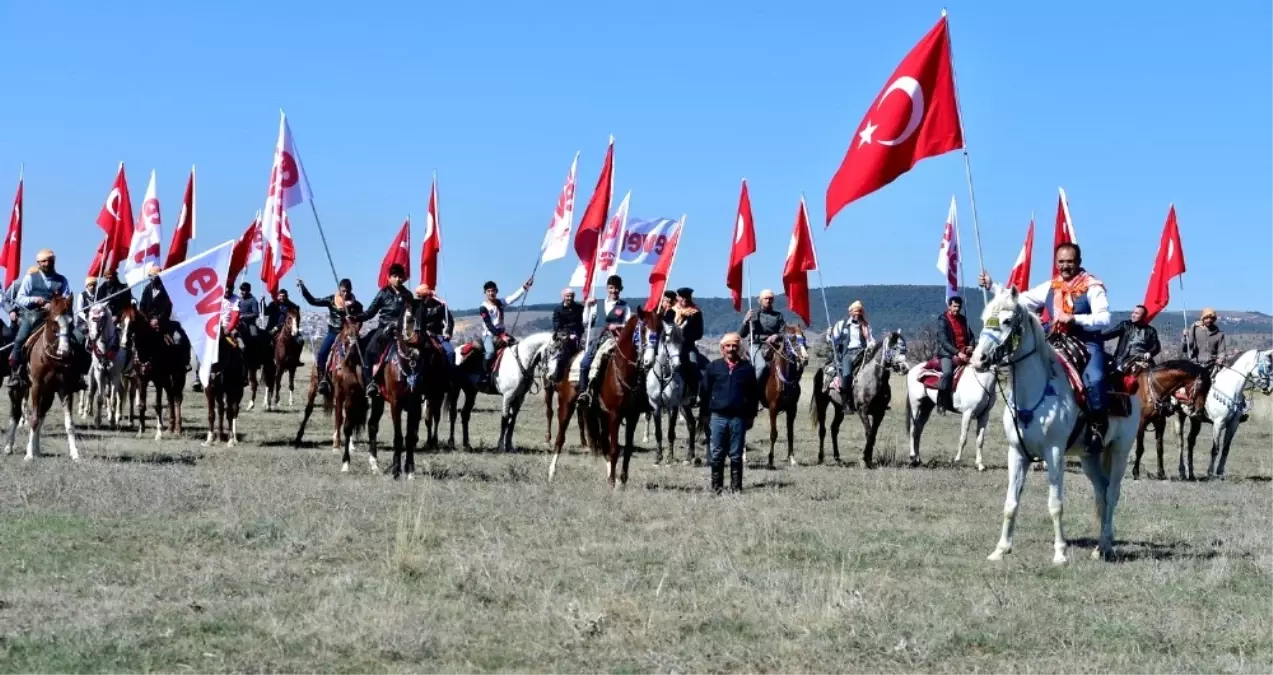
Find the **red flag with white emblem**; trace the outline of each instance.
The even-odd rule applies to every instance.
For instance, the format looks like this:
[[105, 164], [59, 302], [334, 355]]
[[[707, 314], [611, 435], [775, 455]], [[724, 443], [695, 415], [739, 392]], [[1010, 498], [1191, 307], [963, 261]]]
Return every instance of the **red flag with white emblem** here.
[[613, 135], [610, 140], [603, 167], [596, 186], [577, 229], [574, 242], [575, 251], [585, 269], [582, 291], [582, 298], [585, 304], [591, 295], [600, 237], [606, 225], [613, 194], [613, 174], [614, 140]]
[[921, 160], [964, 147], [955, 91], [947, 21], [944, 15], [936, 25], [905, 57], [865, 115], [841, 165], [831, 180], [826, 197], [826, 222], [828, 226], [835, 215], [848, 204], [889, 184]]
[[3, 246], [0, 250], [0, 266], [5, 267], [5, 275], [4, 288], [8, 288], [17, 279], [21, 269], [21, 250], [23, 215], [23, 177], [21, 172], [11, 214], [9, 225]]
[[195, 238], [195, 170], [193, 165], [185, 191], [182, 206], [164, 265], [165, 270], [185, 261], [188, 251], [189, 243]]
[[272, 294], [277, 291], [281, 280], [295, 263], [296, 253], [287, 209], [308, 201], [310, 197], [303, 167], [285, 116], [281, 111], [279, 134], [273, 162], [266, 204], [261, 222], [261, 234], [264, 245], [264, 255], [261, 267], [261, 279]]
[[259, 235], [261, 216], [259, 211], [255, 218], [236, 242], [232, 250], [226, 281], [227, 286], [231, 286], [245, 268], [249, 262], [252, 249], [255, 241], [259, 240]]
[[105, 243], [101, 249], [102, 255], [88, 276], [109, 276], [123, 260], [127, 257], [134, 229], [134, 219], [124, 166], [121, 162], [112, 188], [108, 195], [96, 221], [105, 233]]
[[[1055, 224], [1053, 254], [1061, 244], [1068, 243], [1078, 244], [1077, 236], [1071, 219], [1067, 196], [1063, 189], [1058, 187], [1059, 195]], [[1053, 257], [1052, 277], [1056, 278], [1059, 272], [1055, 263], [1055, 254]]]
[[956, 208], [956, 199], [952, 196], [936, 266], [946, 279], [946, 300], [958, 296], [960, 291], [960, 255]]
[[1174, 205], [1171, 204], [1169, 210], [1162, 234], [1155, 262], [1143, 304], [1147, 308], [1146, 322], [1150, 321], [1168, 305], [1170, 299], [1169, 280], [1185, 273], [1186, 269]]
[[157, 198], [156, 176], [153, 170], [142, 205], [141, 216], [132, 233], [127, 256], [124, 260], [121, 268], [125, 282], [131, 285], [139, 283], [145, 279], [147, 266], [159, 264], [162, 229], [159, 202]]
[[805, 200], [802, 195], [789, 246], [787, 257], [783, 273], [783, 283], [789, 309], [803, 320], [807, 328], [810, 324], [810, 304], [807, 272], [817, 270], [816, 252], [813, 244]]
[[743, 289], [744, 258], [756, 251], [756, 242], [752, 212], [746, 179], [743, 179], [732, 239], [726, 283], [731, 292], [731, 297], [735, 311], [740, 311]]
[[679, 242], [679, 238], [683, 230], [686, 215], [683, 215], [664, 247], [649, 276], [650, 290], [644, 309], [650, 313], [656, 310], [666, 287]]
[[1015, 288], [1020, 292], [1024, 292], [1029, 289], [1031, 268], [1034, 231], [1034, 219], [1032, 215], [1029, 225], [1025, 242], [1011, 271], [1006, 282], [1005, 286]]
[[421, 281], [432, 289], [437, 290], [437, 284], [439, 253], [442, 247], [440, 227], [440, 221], [438, 213], [438, 195], [436, 173], [432, 184], [426, 217], [425, 230], [422, 243], [420, 277]]
[[382, 261], [378, 278], [378, 288], [383, 288], [389, 284], [389, 268], [395, 264], [401, 265], [404, 271], [409, 277], [410, 255], [410, 221], [409, 216], [401, 227], [399, 232], [393, 241]]

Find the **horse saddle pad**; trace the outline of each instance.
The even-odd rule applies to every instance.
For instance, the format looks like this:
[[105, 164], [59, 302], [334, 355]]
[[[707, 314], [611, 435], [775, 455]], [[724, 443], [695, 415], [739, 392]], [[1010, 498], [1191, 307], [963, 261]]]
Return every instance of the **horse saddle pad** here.
[[[616, 345], [615, 340], [607, 340], [598, 346], [589, 369], [589, 382], [595, 382], [601, 369]], [[581, 351], [572, 358], [568, 376], [571, 383], [577, 385], [580, 380], [582, 361], [584, 355]]]
[[[941, 378], [940, 357], [934, 357], [925, 363], [919, 374], [919, 381], [928, 389], [937, 389]], [[967, 367], [966, 365], [960, 365], [955, 368], [952, 380], [952, 391], [957, 388], [963, 373]]]
[[[1086, 390], [1082, 377], [1082, 371], [1087, 367], [1088, 357], [1085, 346], [1070, 336], [1055, 334], [1049, 340], [1056, 349], [1057, 360], [1066, 376], [1075, 394], [1077, 403], [1084, 409], [1088, 408]], [[1111, 417], [1128, 417], [1131, 412], [1130, 397], [1136, 394], [1138, 389], [1138, 379], [1134, 376], [1123, 377], [1115, 371], [1112, 358], [1105, 353], [1106, 367], [1105, 389], [1110, 395], [1107, 411]]]

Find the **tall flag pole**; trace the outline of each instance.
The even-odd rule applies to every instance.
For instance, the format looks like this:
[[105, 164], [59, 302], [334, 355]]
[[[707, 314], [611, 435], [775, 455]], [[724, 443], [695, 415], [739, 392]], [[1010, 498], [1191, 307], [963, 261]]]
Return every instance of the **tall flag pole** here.
[[[969, 154], [966, 141], [966, 133], [964, 129], [962, 111], [959, 105], [958, 89], [953, 56], [953, 49], [948, 35], [948, 48], [950, 52], [951, 82], [955, 92], [955, 105], [959, 113], [958, 117], [962, 147], [962, 151], [965, 167], [974, 231], [974, 236], [978, 257], [979, 273], [985, 269], [979, 230], [979, 224]], [[982, 287], [983, 303], [988, 304], [988, 291]], [[942, 20], [946, 22], [947, 12], [943, 7], [942, 14]], [[960, 282], [962, 286], [962, 265], [960, 271]], [[956, 229], [956, 239], [959, 233]]]
[[[756, 237], [747, 181], [743, 177], [738, 207], [732, 233], [729, 261], [726, 278], [726, 286], [730, 289], [733, 306], [736, 312], [741, 311], [741, 299], [744, 289], [744, 267], [746, 257], [756, 251]], [[748, 309], [751, 310], [751, 298], [748, 294]]]
[[24, 165], [21, 165], [19, 179], [11, 213], [9, 225], [3, 245], [0, 249], [0, 263], [5, 269], [4, 289], [7, 290], [17, 279], [22, 268], [21, 251], [24, 207], [23, 202], [24, 180]]

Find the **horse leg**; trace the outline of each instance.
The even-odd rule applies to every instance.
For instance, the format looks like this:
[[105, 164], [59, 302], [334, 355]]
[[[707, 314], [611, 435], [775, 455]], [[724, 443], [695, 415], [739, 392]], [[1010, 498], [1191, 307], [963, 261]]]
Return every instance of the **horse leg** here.
[[[1080, 460], [1083, 470], [1093, 487], [1094, 509], [1099, 531], [1098, 544], [1092, 555], [1094, 559], [1098, 559], [1107, 551], [1112, 549], [1112, 531], [1107, 547], [1105, 523], [1111, 511], [1109, 507], [1108, 498], [1109, 479], [1101, 467], [1101, 456], [1095, 456], [1090, 453], [1084, 453]], [[1051, 511], [1051, 497], [1049, 503]]]
[[[393, 428], [393, 444], [392, 475], [395, 480], [401, 476], [404, 466], [404, 437], [401, 416], [403, 412], [401, 401], [395, 396], [394, 400], [389, 402], [390, 415]], [[390, 386], [387, 380], [386, 387]]]
[[141, 379], [134, 395], [137, 406], [137, 437], [142, 438], [145, 434], [147, 414], [147, 395], [148, 383], [146, 379]]
[[163, 417], [163, 394], [164, 388], [160, 379], [154, 382], [155, 388], [155, 410], [156, 422], [155, 441], [161, 441], [164, 426]]
[[960, 422], [960, 435], [957, 447], [956, 455], [954, 460], [956, 464], [960, 463], [962, 459], [962, 453], [967, 441], [968, 431], [973, 419], [975, 408], [971, 408], [962, 414]]
[[838, 433], [844, 417], [843, 409], [837, 404], [832, 404], [832, 421], [830, 427], [830, 433], [833, 452], [833, 460], [837, 463], [842, 462], [838, 446]]
[[[694, 408], [687, 405], [681, 407], [680, 414], [684, 416], [686, 424], [687, 434], [687, 450], [686, 459], [681, 463], [688, 464], [692, 461], [694, 455], [695, 445], [698, 427], [700, 420], [696, 419]], [[669, 435], [669, 441], [670, 453], [674, 456], [675, 440], [675, 425]]]
[[294, 407], [295, 374], [295, 369], [289, 369], [288, 374], [289, 397], [288, 408]]
[[[220, 386], [210, 382], [204, 390], [207, 412], [208, 431], [205, 442], [201, 443], [202, 447], [209, 447], [214, 443], [214, 439], [219, 439], [219, 435], [214, 435], [214, 426], [216, 415], [217, 391]], [[219, 434], [221, 430], [219, 427], [216, 433]]]
[[785, 415], [787, 438], [788, 459], [792, 466], [798, 465], [794, 455], [794, 431], [795, 419], [797, 411], [797, 403], [793, 402], [785, 407]]
[[998, 561], [1012, 551], [1012, 543], [1021, 493], [1024, 487], [1028, 469], [1028, 463], [1019, 447], [1010, 442], [1008, 453], [1008, 486], [1004, 506], [1002, 527], [1000, 540], [987, 559], [991, 561]]
[[572, 406], [576, 411], [576, 422], [579, 432], [579, 444], [581, 448], [588, 448], [589, 444], [586, 434], [586, 428], [587, 424], [586, 417], [586, 410], [572, 402]]
[[475, 405], [476, 392], [475, 389], [472, 393], [466, 392], [464, 405], [460, 413], [462, 429], [462, 449], [467, 452], [472, 452], [473, 449], [470, 440], [470, 421], [472, 411]]
[[559, 402], [558, 415], [558, 430], [556, 440], [553, 446], [553, 455], [550, 461], [548, 476], [549, 483], [553, 480], [560, 455], [564, 445], [570, 418], [575, 411], [576, 404], [573, 398], [561, 397]]
[[608, 414], [606, 434], [605, 436], [608, 443], [607, 452], [607, 482], [609, 487], [616, 488], [616, 483], [619, 457], [621, 450], [618, 440], [618, 428], [620, 424], [620, 418], [617, 412]]
[[1193, 455], [1196, 444], [1197, 438], [1201, 430], [1201, 422], [1196, 419], [1190, 419], [1190, 429], [1187, 440], [1187, 474], [1182, 468], [1182, 479], [1192, 481], [1196, 479], [1194, 468], [1194, 459]]
[[628, 481], [630, 459], [633, 451], [636, 428], [640, 418], [639, 413], [629, 415], [625, 425], [625, 443], [623, 449], [623, 461], [620, 478], [620, 483], [625, 487]]
[[1157, 463], [1158, 470], [1155, 476], [1158, 480], [1166, 480], [1166, 476], [1164, 468], [1164, 436], [1166, 421], [1166, 417], [1156, 417], [1153, 422], [1155, 436]]
[[976, 467], [979, 472], [983, 472], [987, 469], [983, 462], [983, 454], [985, 439], [985, 434], [988, 423], [991, 406], [987, 405], [977, 417], [976, 436]]
[[778, 436], [777, 423], [777, 401], [772, 401], [767, 411], [769, 419], [770, 432], [769, 436], [770, 444], [767, 469], [771, 470], [775, 470], [774, 452]]
[[[1055, 446], [1048, 449], [1046, 460], [1049, 486], [1048, 509], [1053, 522], [1054, 532], [1054, 550], [1053, 565], [1061, 565], [1066, 563], [1066, 542], [1063, 525], [1065, 460], [1063, 447]], [[1104, 495], [1103, 487], [1097, 487], [1097, 481], [1093, 481], [1094, 490], [1098, 496], [1097, 501], [1098, 510], [1103, 509]], [[1099, 460], [1085, 452], [1083, 460], [1095, 463]]]
[[4, 454], [11, 455], [15, 444], [18, 422], [22, 415], [22, 402], [25, 398], [20, 388], [15, 387], [10, 389], [10, 417], [9, 426], [4, 447]]
[[812, 421], [817, 430], [819, 446], [818, 458], [817, 462], [820, 466], [825, 460], [826, 416], [826, 411], [828, 399], [824, 397], [817, 391], [818, 383], [815, 376], [815, 390], [812, 395], [813, 400], [812, 413]]
[[866, 437], [866, 441], [863, 452], [863, 463], [866, 468], [875, 468], [875, 463], [873, 457], [873, 453], [879, 427], [883, 421], [884, 411], [882, 410], [877, 414], [860, 414], [859, 416], [863, 424]]
[[64, 415], [64, 426], [67, 437], [68, 449], [68, 454], [71, 460], [75, 461], [79, 461], [79, 454], [76, 443], [75, 436], [75, 430], [73, 418], [74, 394], [69, 394], [63, 399]]
[[31, 409], [29, 413], [29, 434], [25, 460], [31, 460], [39, 454], [40, 432], [43, 422], [45, 411], [39, 400], [41, 393], [34, 383], [31, 387]]
[[553, 408], [554, 390], [552, 386], [544, 385], [544, 397], [546, 421], [545, 443], [552, 443]]
[[379, 473], [377, 457], [377, 436], [381, 417], [384, 411], [384, 397], [375, 397], [371, 399], [370, 412], [368, 420], [367, 429], [369, 445], [369, 465], [373, 473]]
[[182, 433], [181, 414], [181, 409], [183, 400], [184, 374], [180, 376], [174, 375], [171, 381], [171, 388], [168, 393], [168, 403], [170, 431], [179, 437]]
[[1136, 436], [1132, 475], [1134, 480], [1139, 480], [1141, 461], [1144, 451], [1144, 438], [1145, 432], [1148, 426], [1148, 420], [1143, 418], [1139, 422]]
[[505, 437], [505, 448], [506, 452], [514, 453], [519, 451], [513, 440], [516, 422], [520, 412], [520, 401], [511, 410], [509, 414], [509, 421], [507, 433]]
[[[655, 466], [662, 465], [664, 456], [661, 406], [657, 406], [647, 417], [647, 429], [652, 418], [655, 431], [656, 449]], [[645, 438], [648, 443], [648, 430]]]

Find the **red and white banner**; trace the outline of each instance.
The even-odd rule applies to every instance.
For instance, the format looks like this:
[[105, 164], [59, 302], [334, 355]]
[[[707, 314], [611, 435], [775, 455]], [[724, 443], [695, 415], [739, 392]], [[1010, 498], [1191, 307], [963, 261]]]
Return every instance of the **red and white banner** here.
[[564, 258], [569, 250], [571, 230], [573, 226], [573, 216], [575, 200], [576, 182], [576, 175], [579, 153], [577, 152], [573, 160], [567, 177], [559, 196], [550, 225], [541, 246], [541, 263]]
[[1058, 271], [1055, 262], [1055, 249], [1064, 243], [1078, 244], [1076, 232], [1071, 218], [1067, 195], [1062, 188], [1058, 187], [1059, 193], [1054, 232], [1054, 240], [1052, 260], [1052, 278], [1056, 278]]
[[281, 280], [296, 262], [296, 252], [287, 210], [309, 200], [308, 183], [285, 114], [281, 111], [279, 135], [275, 151], [266, 203], [261, 224], [264, 252], [261, 270], [261, 278], [272, 295], [278, 288]]
[[756, 240], [748, 187], [745, 179], [743, 179], [731, 245], [726, 284], [731, 292], [731, 297], [735, 311], [740, 311], [744, 284], [743, 267], [745, 258], [756, 251]]
[[957, 225], [956, 202], [953, 196], [950, 205], [937, 261], [937, 269], [942, 273], [946, 280], [946, 300], [959, 295], [960, 291], [960, 260], [959, 239]]
[[807, 328], [810, 324], [810, 302], [807, 272], [817, 270], [817, 261], [804, 197], [802, 195], [796, 220], [793, 229], [783, 273], [783, 283], [789, 309], [803, 320]]
[[172, 267], [184, 261], [188, 253], [189, 244], [195, 237], [195, 169], [192, 165], [191, 171], [185, 191], [182, 206], [163, 268]]
[[122, 276], [128, 285], [140, 284], [146, 277], [146, 269], [150, 264], [158, 265], [160, 261], [160, 249], [162, 232], [160, 210], [156, 186], [156, 174], [153, 169], [142, 206], [140, 220], [136, 222], [132, 235], [128, 253], [121, 266]]
[[[440, 222], [438, 207], [438, 198], [437, 179], [435, 173], [432, 185], [426, 218], [425, 229], [422, 243], [420, 281], [436, 291], [439, 265], [439, 254], [442, 249]], [[409, 274], [409, 261], [404, 267]]]
[[645, 311], [652, 312], [656, 310], [666, 288], [671, 269], [673, 264], [686, 217], [684, 214], [673, 230], [661, 252], [649, 276], [650, 291], [645, 306]]
[[220, 331], [220, 316], [225, 287], [231, 280], [228, 275], [231, 257], [235, 242], [231, 240], [160, 273], [172, 302], [172, 318], [183, 326], [199, 363], [199, 380], [204, 386], [208, 384], [211, 366], [217, 362]]
[[401, 266], [409, 278], [410, 256], [410, 221], [409, 216], [404, 222], [383, 258], [378, 278], [377, 288], [385, 288], [389, 282], [389, 270], [392, 265], [397, 264]]
[[232, 255], [227, 276], [227, 283], [233, 284], [251, 261], [254, 250], [254, 245], [260, 241], [260, 211], [235, 243], [232, 251]]
[[123, 163], [121, 161], [113, 186], [106, 199], [96, 221], [105, 234], [104, 246], [99, 247], [100, 258], [90, 271], [89, 276], [109, 276], [127, 256], [134, 229], [134, 217]]
[[[3, 245], [0, 249], [0, 266], [5, 268], [4, 289], [8, 289], [18, 278], [22, 268], [21, 251], [23, 216], [23, 177], [20, 171], [20, 176], [6, 236]], [[7, 321], [7, 311], [3, 315]]]
[[1004, 286], [1015, 288], [1020, 292], [1026, 292], [1030, 287], [1034, 230], [1034, 219], [1032, 215], [1029, 225], [1026, 238], [1022, 248]]
[[[616, 274], [625, 238], [630, 199], [630, 190], [611, 218], [599, 239], [595, 262], [591, 277], [593, 290], [604, 288], [609, 275]], [[586, 282], [590, 272], [582, 262], [573, 273], [569, 285], [582, 287]], [[584, 297], [590, 297], [585, 290]]]
[[574, 249], [586, 272], [582, 284], [582, 299], [585, 304], [591, 296], [598, 248], [602, 232], [605, 227], [613, 193], [614, 138], [611, 136], [602, 170], [574, 237]]
[[1145, 322], [1150, 321], [1168, 305], [1170, 300], [1169, 284], [1170, 280], [1185, 273], [1186, 269], [1182, 244], [1178, 227], [1174, 203], [1169, 209], [1143, 304], [1147, 311]]

